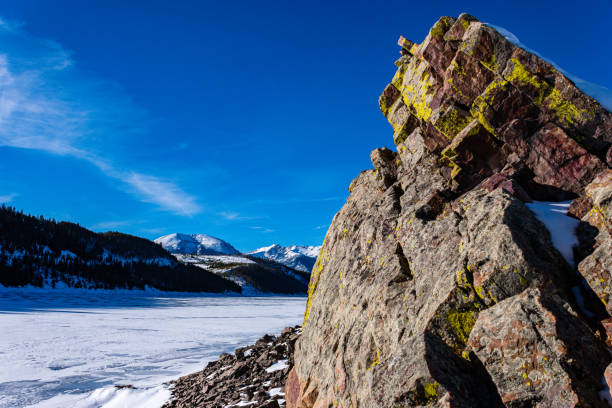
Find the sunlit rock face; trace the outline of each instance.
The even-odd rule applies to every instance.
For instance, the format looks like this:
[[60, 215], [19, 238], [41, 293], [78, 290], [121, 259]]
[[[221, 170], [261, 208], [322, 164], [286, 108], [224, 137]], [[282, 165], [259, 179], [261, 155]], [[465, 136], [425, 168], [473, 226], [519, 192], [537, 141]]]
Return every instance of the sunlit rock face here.
[[[606, 329], [610, 311], [607, 307], [611, 270], [610, 247], [612, 115], [549, 64], [506, 40], [499, 32], [464, 13], [457, 18], [442, 17], [419, 45], [400, 37], [401, 55], [396, 74], [379, 99], [380, 109], [393, 127], [394, 150], [376, 149], [370, 156], [375, 169], [363, 171], [349, 186], [350, 196], [332, 222], [311, 276], [303, 333], [296, 344], [295, 365], [287, 379], [286, 394], [288, 407], [401, 407], [424, 406], [449, 407], [607, 407], [600, 396], [605, 368], [611, 360]], [[547, 228], [524, 204], [533, 200], [556, 201], [575, 199], [570, 212], [581, 221], [574, 265], [569, 265], [554, 246]]]

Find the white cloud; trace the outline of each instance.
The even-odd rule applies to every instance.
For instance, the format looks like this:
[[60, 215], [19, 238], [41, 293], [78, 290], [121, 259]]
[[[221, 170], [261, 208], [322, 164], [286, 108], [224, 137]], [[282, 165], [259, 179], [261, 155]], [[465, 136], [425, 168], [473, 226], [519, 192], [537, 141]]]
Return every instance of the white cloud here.
[[0, 195], [0, 204], [5, 203], [9, 203], [19, 194], [15, 193], [9, 193], [11, 194]]
[[239, 214], [234, 212], [228, 211], [224, 211], [219, 213], [219, 215], [220, 215], [227, 220], [235, 220], [239, 218], [240, 216]]
[[140, 194], [142, 201], [153, 203], [181, 215], [191, 216], [201, 211], [200, 206], [196, 203], [195, 198], [182, 191], [179, 187], [169, 182], [164, 181], [152, 176], [133, 172], [120, 178], [134, 188]]
[[264, 218], [260, 216], [245, 216], [233, 211], [222, 211], [218, 213], [218, 214], [226, 220], [231, 221], [241, 221], [254, 220]]
[[143, 112], [130, 101], [113, 83], [79, 76], [68, 51], [55, 42], [36, 38], [23, 31], [19, 25], [0, 20], [0, 146], [40, 150], [57, 155], [72, 156], [92, 163], [106, 175], [120, 181], [123, 187], [141, 201], [154, 204], [176, 214], [190, 216], [202, 211], [195, 198], [172, 182], [134, 170], [125, 170], [107, 157], [113, 152], [108, 149], [113, 145], [111, 137], [127, 136], [127, 133], [143, 131], [136, 124], [142, 122]]
[[273, 229], [268, 228], [260, 226], [253, 226], [250, 228], [258, 231], [262, 233], [271, 233], [276, 231]]

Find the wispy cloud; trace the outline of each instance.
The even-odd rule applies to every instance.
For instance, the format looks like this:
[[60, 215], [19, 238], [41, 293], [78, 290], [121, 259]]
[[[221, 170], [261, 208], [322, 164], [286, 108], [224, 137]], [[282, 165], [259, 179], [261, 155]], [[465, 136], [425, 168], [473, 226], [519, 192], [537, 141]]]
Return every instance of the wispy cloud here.
[[328, 225], [320, 225], [318, 226], [317, 226], [313, 229], [317, 230], [321, 230], [322, 229], [327, 228], [330, 226]]
[[0, 19], [0, 146], [41, 150], [52, 154], [75, 157], [90, 162], [107, 176], [120, 181], [120, 185], [138, 199], [179, 215], [191, 216], [201, 211], [195, 197], [185, 192], [174, 182], [118, 165], [108, 156], [113, 153], [108, 150], [109, 138], [144, 131], [134, 124], [143, 122], [144, 113], [123, 94], [117, 85], [110, 82], [91, 78], [83, 78], [75, 68], [70, 53], [57, 43], [31, 36], [19, 25]]
[[259, 232], [263, 233], [271, 233], [276, 231], [273, 229], [268, 228], [260, 226], [253, 226], [249, 228], [259, 231]]
[[238, 213], [227, 211], [223, 211], [218, 214], [227, 220], [235, 220], [239, 219], [240, 215]]
[[195, 198], [184, 192], [177, 186], [169, 182], [161, 180], [153, 176], [133, 172], [127, 175], [121, 174], [120, 178], [134, 188], [140, 195], [142, 201], [157, 204], [178, 214], [189, 216], [200, 212], [201, 208], [196, 202]]
[[11, 194], [0, 195], [0, 203], [9, 203], [19, 194], [15, 193], [9, 193]]
[[222, 211], [218, 213], [218, 214], [226, 220], [231, 221], [246, 221], [260, 219], [264, 217], [259, 216], [248, 216], [232, 211]]

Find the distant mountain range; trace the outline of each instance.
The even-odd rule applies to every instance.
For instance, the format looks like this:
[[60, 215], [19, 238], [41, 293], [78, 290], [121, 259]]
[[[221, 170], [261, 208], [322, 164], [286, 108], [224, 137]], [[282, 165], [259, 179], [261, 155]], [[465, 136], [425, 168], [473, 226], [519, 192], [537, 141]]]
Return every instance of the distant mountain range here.
[[284, 247], [277, 244], [274, 244], [269, 246], [260, 248], [250, 252], [247, 254], [257, 257], [270, 259], [298, 270], [310, 273], [313, 267], [321, 247], [319, 246], [303, 246], [293, 245], [288, 247]]
[[243, 292], [252, 293], [262, 292], [287, 293], [306, 293], [310, 272], [316, 260], [320, 247], [312, 246], [300, 246], [296, 245], [285, 247], [275, 244], [252, 251], [242, 255], [230, 244], [220, 239], [203, 234], [192, 234], [174, 233], [153, 240], [176, 256], [181, 262], [194, 265], [211, 272], [216, 273], [235, 282], [242, 287]]
[[230, 244], [220, 239], [203, 234], [189, 234], [175, 233], [158, 238], [154, 242], [141, 238], [117, 232], [96, 233], [73, 223], [63, 222], [27, 215], [10, 207], [0, 206], [0, 286], [20, 286], [29, 285], [53, 288], [126, 289], [144, 289], [148, 287], [165, 291], [208, 292], [236, 292], [250, 295], [265, 293], [305, 294], [310, 276], [319, 248], [295, 245], [288, 247], [273, 245], [243, 255]]
[[[240, 255], [240, 252], [227, 242], [221, 239], [204, 234], [192, 234], [174, 233], [157, 238], [154, 241], [173, 254], [192, 255]], [[245, 254], [254, 257], [271, 260], [300, 271], [310, 273], [320, 250], [321, 246], [305, 246], [295, 245], [284, 247], [277, 244], [272, 245], [256, 249]]]

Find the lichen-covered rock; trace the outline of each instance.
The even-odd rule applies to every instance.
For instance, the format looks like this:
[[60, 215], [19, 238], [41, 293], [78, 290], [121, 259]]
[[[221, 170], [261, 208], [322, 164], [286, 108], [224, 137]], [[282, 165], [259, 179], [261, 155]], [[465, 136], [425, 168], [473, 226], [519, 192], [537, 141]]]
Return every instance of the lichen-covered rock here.
[[585, 189], [585, 194], [588, 199], [591, 208], [582, 219], [581, 229], [591, 230], [595, 236], [591, 243], [582, 243], [591, 248], [586, 251], [591, 252], [578, 264], [578, 270], [594, 292], [604, 304], [608, 313], [612, 314], [612, 211], [612, 170], [606, 170], [597, 176]]
[[605, 346], [594, 339], [588, 326], [577, 317], [575, 312], [559, 296], [547, 296], [537, 289], [528, 289], [519, 295], [505, 300], [483, 312], [470, 334], [469, 343], [498, 388], [503, 402], [506, 406], [555, 407], [589, 407], [602, 405], [598, 393], [602, 389], [601, 382], [602, 374], [605, 370], [609, 352]]
[[[579, 90], [550, 65], [514, 45], [490, 27], [463, 13], [459, 18], [444, 17], [436, 23], [420, 46], [401, 38], [402, 53], [395, 76], [379, 98], [380, 108], [392, 125], [397, 152], [379, 148], [370, 155], [375, 169], [363, 171], [349, 186], [350, 196], [331, 224], [311, 277], [302, 335], [296, 344], [295, 364], [287, 380], [286, 392], [288, 408], [437, 406], [441, 407], [606, 406], [596, 395], [602, 388], [603, 371], [611, 360], [599, 320], [610, 316], [592, 313], [591, 296], [575, 298], [582, 279], [553, 246], [548, 231], [525, 205], [524, 201], [586, 197], [581, 207], [590, 207], [610, 196], [592, 185], [609, 170], [606, 156], [612, 144], [612, 115]], [[498, 343], [490, 339], [505, 339], [514, 333], [511, 322], [526, 318], [525, 339], [513, 345], [515, 354], [527, 362], [529, 350], [546, 351], [546, 370], [533, 372], [532, 386], [526, 386], [505, 366], [515, 362], [498, 358]], [[610, 268], [609, 251], [592, 260]]]

